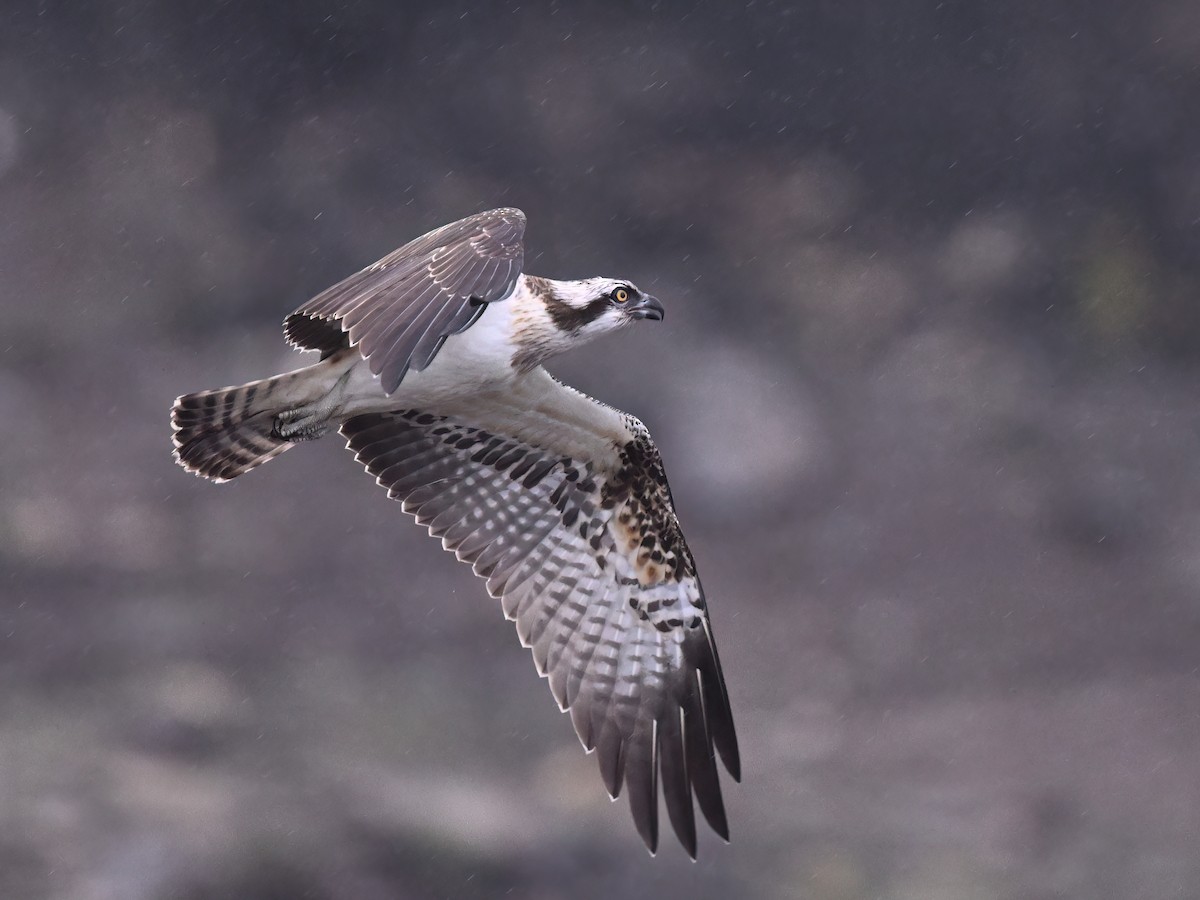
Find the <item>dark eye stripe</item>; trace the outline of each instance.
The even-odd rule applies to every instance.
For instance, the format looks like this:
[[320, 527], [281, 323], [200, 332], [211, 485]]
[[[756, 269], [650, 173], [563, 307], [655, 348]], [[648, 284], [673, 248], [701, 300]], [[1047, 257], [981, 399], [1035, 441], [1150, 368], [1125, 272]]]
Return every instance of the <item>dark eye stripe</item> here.
[[552, 301], [547, 304], [547, 308], [553, 322], [561, 330], [569, 332], [577, 332], [600, 317], [607, 310], [611, 307], [611, 302], [608, 296], [601, 296], [591, 301], [585, 306], [581, 308], [576, 308], [560, 301]]

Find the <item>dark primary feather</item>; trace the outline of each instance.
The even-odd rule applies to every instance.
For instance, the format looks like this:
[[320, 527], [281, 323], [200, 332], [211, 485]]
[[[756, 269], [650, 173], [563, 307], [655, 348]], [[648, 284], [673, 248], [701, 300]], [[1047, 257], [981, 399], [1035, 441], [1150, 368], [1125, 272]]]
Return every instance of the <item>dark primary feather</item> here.
[[[696, 855], [693, 795], [710, 826], [725, 840], [729, 836], [716, 762], [718, 753], [735, 780], [741, 776], [737, 742], [721, 669], [698, 579], [674, 519], [656, 451], [644, 434], [612, 460], [577, 460], [462, 422], [414, 410], [353, 417], [341, 427], [350, 447], [395, 500], [481, 576], [519, 632], [588, 751], [595, 749], [605, 786], [614, 798], [625, 787], [636, 827], [652, 853], [657, 847], [659, 783], [672, 827], [690, 856]], [[633, 553], [682, 556], [674, 567], [662, 563], [663, 582], [646, 588], [626, 573]], [[634, 550], [629, 550], [627, 528], [640, 518], [657, 529]], [[635, 499], [621, 492], [622, 486], [650, 492]], [[657, 493], [646, 486], [662, 482]]]
[[484, 212], [449, 224], [416, 239], [304, 303], [284, 321], [285, 336], [296, 346], [328, 353], [348, 344], [356, 345], [388, 394], [396, 390], [409, 368], [426, 369], [448, 336], [468, 328], [478, 317], [484, 305], [507, 298], [522, 272], [525, 217], [521, 210], [506, 208]]

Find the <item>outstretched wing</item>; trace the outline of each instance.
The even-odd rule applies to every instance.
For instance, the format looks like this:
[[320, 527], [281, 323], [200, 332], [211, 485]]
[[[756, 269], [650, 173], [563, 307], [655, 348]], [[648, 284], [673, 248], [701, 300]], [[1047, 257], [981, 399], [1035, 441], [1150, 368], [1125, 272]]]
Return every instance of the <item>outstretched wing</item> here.
[[428, 366], [448, 336], [463, 331], [478, 318], [486, 304], [507, 298], [522, 271], [525, 216], [519, 209], [503, 208], [485, 212], [454, 222], [420, 237], [306, 302], [284, 320], [285, 335], [294, 346], [328, 353], [348, 345], [356, 345], [389, 395], [397, 388], [410, 367], [420, 370]]
[[489, 592], [499, 599], [562, 709], [567, 710], [587, 751], [596, 749], [604, 783], [614, 799], [625, 785], [636, 827], [652, 853], [657, 847], [659, 781], [673, 828], [692, 858], [697, 854], [693, 794], [710, 826], [727, 841], [729, 835], [713, 748], [736, 780], [741, 774], [733, 720], [703, 593], [674, 513], [658, 453], [640, 421], [624, 416], [625, 445], [611, 442], [607, 459], [565, 454], [527, 436], [557, 431], [530, 419], [545, 412], [513, 412], [525, 422], [480, 424], [414, 410], [357, 416], [342, 426], [351, 451], [403, 507], [487, 582]]

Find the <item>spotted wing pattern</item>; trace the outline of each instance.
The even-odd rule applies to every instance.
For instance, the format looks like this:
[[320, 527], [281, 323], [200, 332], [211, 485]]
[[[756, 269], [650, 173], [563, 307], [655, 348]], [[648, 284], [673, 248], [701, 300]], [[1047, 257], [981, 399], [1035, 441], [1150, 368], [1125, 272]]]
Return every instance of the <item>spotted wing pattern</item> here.
[[410, 367], [420, 370], [428, 366], [448, 336], [465, 330], [478, 318], [486, 304], [507, 298], [522, 271], [525, 216], [520, 210], [508, 208], [488, 211], [454, 222], [420, 237], [306, 302], [284, 321], [285, 336], [295, 346], [328, 354], [347, 345], [356, 345], [389, 395], [397, 388]]
[[587, 751], [596, 750], [603, 781], [614, 799], [625, 785], [636, 827], [652, 853], [657, 847], [659, 781], [673, 828], [691, 857], [697, 854], [693, 796], [713, 830], [729, 839], [714, 750], [735, 779], [740, 778], [739, 754], [728, 698], [701, 587], [674, 514], [658, 454], [640, 421], [626, 417], [632, 439], [603, 460], [576, 459], [462, 422], [416, 410], [353, 417], [341, 428], [357, 458], [404, 508], [483, 579], [528, 648], [561, 708], [567, 710]]

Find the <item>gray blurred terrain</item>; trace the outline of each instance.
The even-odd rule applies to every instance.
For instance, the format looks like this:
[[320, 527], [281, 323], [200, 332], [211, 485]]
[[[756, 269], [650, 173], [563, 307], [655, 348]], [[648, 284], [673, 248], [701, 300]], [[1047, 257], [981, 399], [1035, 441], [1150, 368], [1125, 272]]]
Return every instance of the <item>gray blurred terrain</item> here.
[[[1200, 898], [1200, 7], [1192, 0], [991, 3], [625, 4], [478, 8], [437, 3], [151, 4], [103, 0], [86, 4], [4, 3], [0, 24], [0, 898], [256, 900], [458, 897], [799, 897], [817, 900]], [[176, 394], [244, 381], [301, 364], [282, 342], [280, 319], [304, 299], [428, 228], [498, 204], [528, 212], [528, 270], [549, 276], [626, 275], [665, 300], [669, 315], [561, 360], [556, 375], [643, 418], [657, 436], [707, 589], [743, 744], [745, 784], [727, 786], [733, 844], [705, 835], [693, 865], [668, 835], [654, 860], [640, 846], [624, 802], [607, 803], [598, 775], [484, 587], [401, 514], [331, 437], [225, 486], [202, 483], [171, 462], [167, 410]]]

